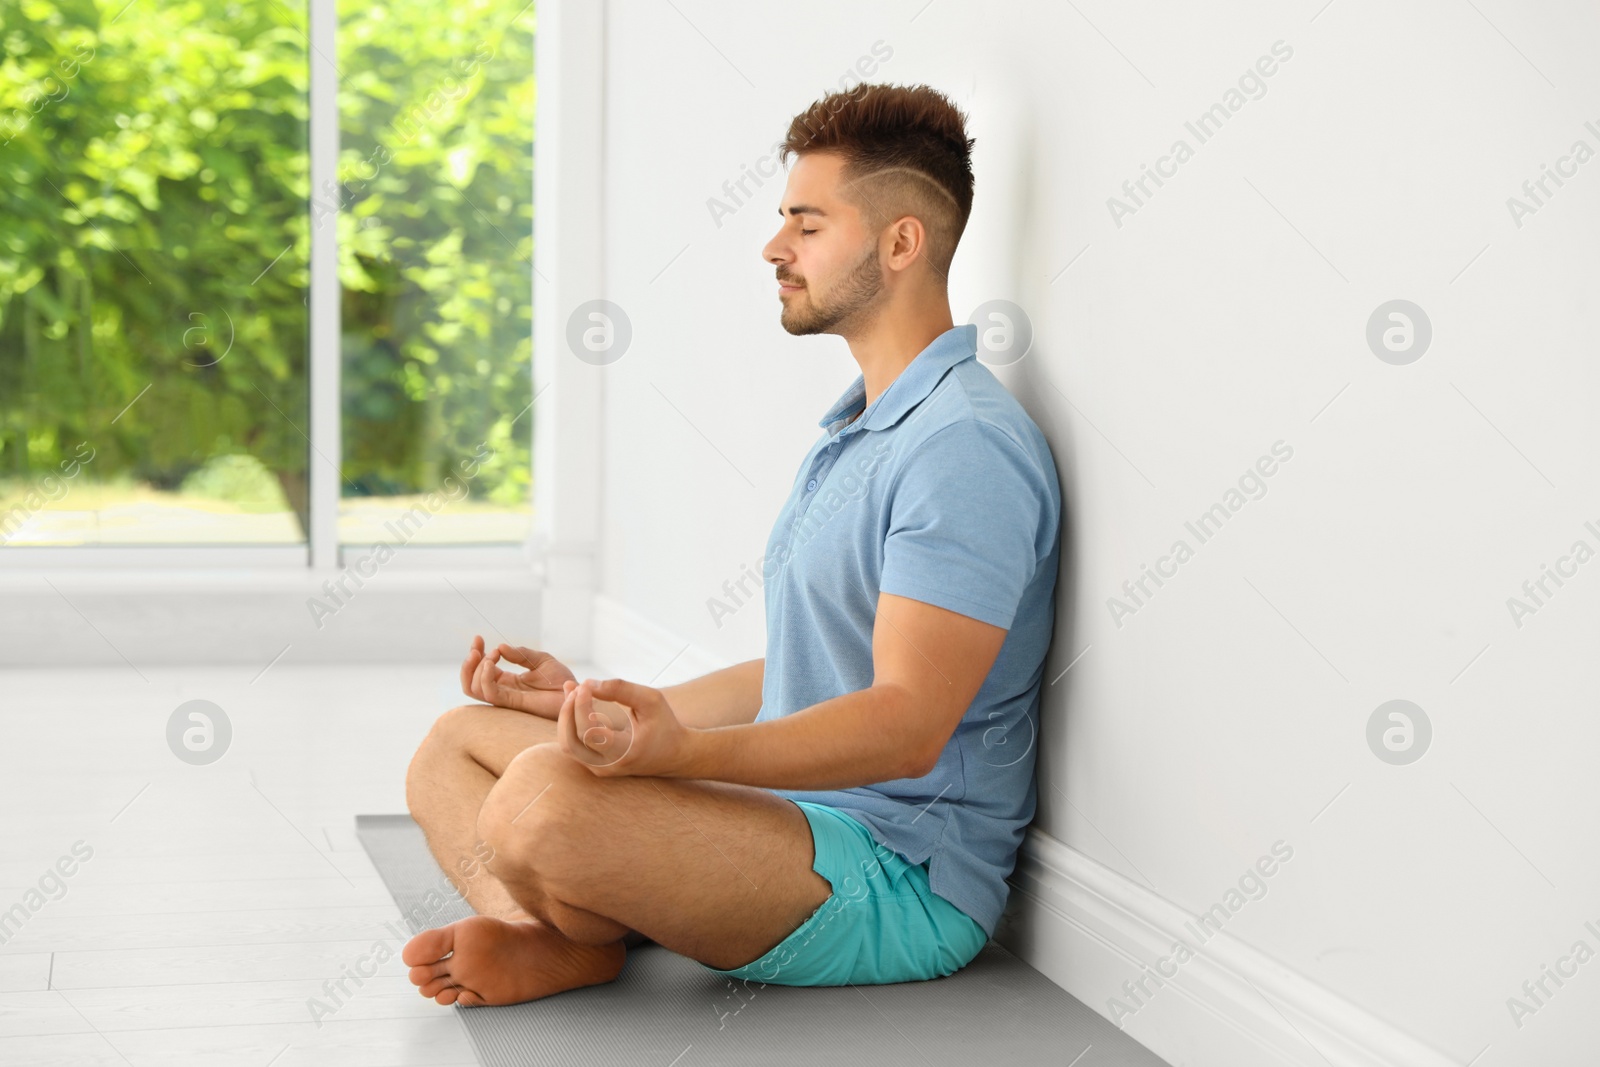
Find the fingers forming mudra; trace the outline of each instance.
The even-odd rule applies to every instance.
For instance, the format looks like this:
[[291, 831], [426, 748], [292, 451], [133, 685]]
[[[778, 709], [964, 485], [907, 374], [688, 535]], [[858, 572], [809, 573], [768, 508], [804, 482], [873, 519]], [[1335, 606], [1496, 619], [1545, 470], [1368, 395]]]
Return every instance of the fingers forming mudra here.
[[[567, 752], [592, 766], [604, 766], [617, 762], [626, 756], [633, 741], [633, 724], [625, 707], [596, 700], [588, 687], [568, 680], [564, 683], [565, 699], [561, 714], [571, 716], [572, 730], [571, 735], [563, 734], [563, 740], [568, 742]], [[573, 751], [570, 740], [574, 737], [584, 751]]]
[[[570, 670], [551, 654], [504, 643], [486, 651], [481, 636], [475, 636], [461, 671], [463, 693], [488, 704], [531, 713], [552, 720], [557, 719], [564, 694], [563, 683], [574, 678]], [[502, 670], [501, 660], [522, 670]]]

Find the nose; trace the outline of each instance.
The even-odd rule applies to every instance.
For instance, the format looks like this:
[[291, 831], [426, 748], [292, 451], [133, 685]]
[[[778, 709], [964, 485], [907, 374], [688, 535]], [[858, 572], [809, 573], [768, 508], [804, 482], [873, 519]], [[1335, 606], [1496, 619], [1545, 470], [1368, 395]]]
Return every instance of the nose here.
[[780, 232], [771, 239], [762, 250], [763, 259], [770, 264], [775, 266], [781, 271], [784, 265], [793, 261], [791, 257], [785, 254], [786, 250], [781, 229]]

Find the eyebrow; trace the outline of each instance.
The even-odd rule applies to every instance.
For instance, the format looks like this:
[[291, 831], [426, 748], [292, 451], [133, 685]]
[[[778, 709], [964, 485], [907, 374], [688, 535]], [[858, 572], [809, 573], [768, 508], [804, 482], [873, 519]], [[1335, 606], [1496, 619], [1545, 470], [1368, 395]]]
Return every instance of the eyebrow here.
[[[807, 214], [826, 217], [827, 213], [819, 207], [807, 205], [793, 205], [788, 210], [788, 214], [797, 216], [803, 214]], [[785, 215], [784, 211], [781, 207], [777, 209], [781, 219]]]

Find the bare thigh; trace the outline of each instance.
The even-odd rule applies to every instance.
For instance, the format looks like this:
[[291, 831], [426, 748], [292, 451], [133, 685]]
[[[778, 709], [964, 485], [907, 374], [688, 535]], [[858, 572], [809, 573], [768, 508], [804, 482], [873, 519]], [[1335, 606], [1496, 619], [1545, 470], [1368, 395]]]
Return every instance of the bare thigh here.
[[555, 899], [619, 922], [686, 956], [723, 970], [756, 960], [787, 937], [829, 897], [833, 887], [812, 869], [815, 857], [809, 823], [799, 807], [769, 790], [708, 780], [640, 777], [598, 778], [551, 743], [530, 748], [514, 758], [484, 803], [478, 829], [495, 845], [497, 872], [515, 895], [519, 880], [533, 882]]
[[495, 777], [502, 777], [511, 761], [524, 750], [534, 745], [557, 740], [556, 722], [528, 713], [502, 707], [479, 704], [458, 707], [444, 713], [434, 729], [446, 731], [446, 739]]

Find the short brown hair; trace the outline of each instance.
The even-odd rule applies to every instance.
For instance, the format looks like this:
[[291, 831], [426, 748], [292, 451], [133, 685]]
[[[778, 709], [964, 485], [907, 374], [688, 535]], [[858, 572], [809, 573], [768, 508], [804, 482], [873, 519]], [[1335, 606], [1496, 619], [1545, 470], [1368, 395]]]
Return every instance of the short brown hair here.
[[970, 154], [975, 141], [966, 135], [965, 117], [943, 94], [926, 85], [861, 84], [846, 91], [828, 93], [794, 118], [780, 147], [780, 162], [810, 152], [835, 152], [843, 158], [847, 197], [878, 229], [907, 214], [920, 218], [929, 234], [927, 260], [943, 278], [947, 273], [970, 214], [974, 188]]

